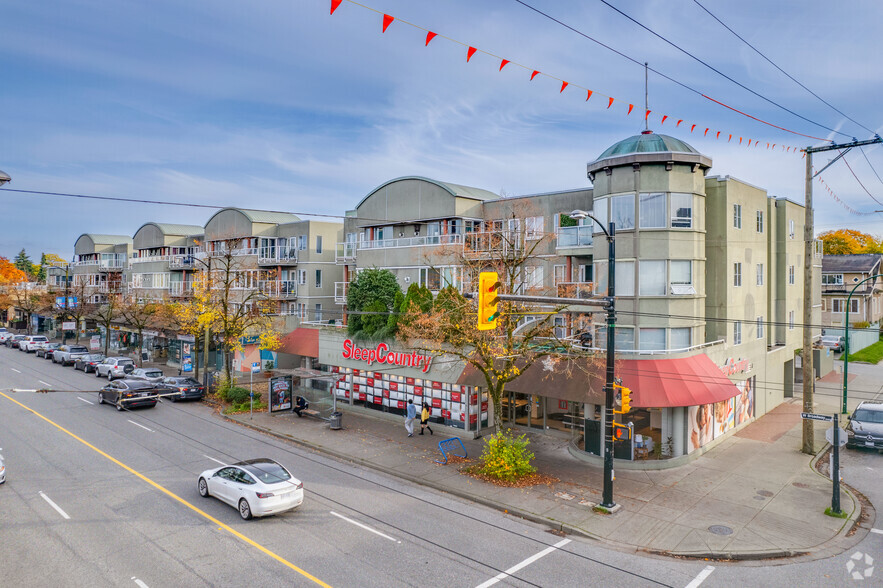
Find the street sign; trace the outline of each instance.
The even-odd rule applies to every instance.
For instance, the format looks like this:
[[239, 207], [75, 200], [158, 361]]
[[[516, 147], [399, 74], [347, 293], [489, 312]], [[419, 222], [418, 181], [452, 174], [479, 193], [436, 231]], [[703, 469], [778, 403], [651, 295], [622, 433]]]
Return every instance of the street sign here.
[[253, 362], [251, 365], [251, 372], [254, 373], [258, 373], [261, 371], [260, 362]]
[[75, 321], [64, 321], [66, 322], [62, 322], [62, 329], [65, 330], [76, 330], [77, 324]]
[[800, 418], [805, 419], [822, 421], [826, 421], [828, 422], [833, 421], [833, 417], [831, 416], [812, 413], [808, 413], [802, 412]]
[[[843, 447], [847, 442], [847, 433], [843, 428], [839, 428], [838, 446]], [[832, 427], [827, 429], [825, 433], [826, 440], [833, 445], [834, 441], [834, 428]]]

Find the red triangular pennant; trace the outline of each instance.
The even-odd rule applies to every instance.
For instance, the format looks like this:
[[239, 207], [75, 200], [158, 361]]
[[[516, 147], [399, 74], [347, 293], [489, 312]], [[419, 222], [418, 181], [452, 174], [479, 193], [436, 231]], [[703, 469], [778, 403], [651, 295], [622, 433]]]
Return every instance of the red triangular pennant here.
[[646, 110], [645, 113], [645, 121], [648, 120], [649, 116], [649, 115], [651, 112], [651, 110]]
[[676, 127], [680, 127], [679, 126], [683, 121], [683, 119], [679, 119], [676, 125]]
[[502, 70], [510, 61], [506, 59], [502, 59], [501, 64], [499, 68], [499, 71], [503, 71]]
[[537, 70], [533, 70], [533, 71], [530, 77], [530, 80], [533, 80], [535, 76], [539, 74], [540, 72]]
[[719, 130], [716, 134], [716, 139], [719, 139], [721, 133]]
[[728, 141], [729, 142], [730, 142], [732, 138], [732, 134], [729, 134]]
[[588, 101], [591, 97], [593, 93], [593, 91], [591, 90], [587, 90], [587, 94], [586, 101]]
[[568, 84], [568, 82], [564, 81], [562, 81], [561, 89], [560, 89], [559, 93], [562, 93], [567, 86]]
[[612, 105], [614, 101], [614, 99], [613, 97], [609, 97], [608, 105], [607, 108], [609, 109]]
[[391, 16], [387, 14], [383, 14], [383, 22], [382, 31], [384, 34], [388, 27], [395, 19]]
[[330, 14], [333, 15], [336, 10], [340, 5], [342, 1], [343, 0], [331, 0]]
[[690, 132], [692, 133], [697, 125], [695, 124], [694, 123], [691, 127]]
[[668, 117], [668, 115], [664, 115], [661, 120], [660, 124], [662, 125]]
[[741, 146], [742, 141], [742, 137], [740, 137], [739, 139], [739, 143]]
[[629, 104], [629, 106], [628, 110], [627, 115], [630, 115], [633, 109], [633, 104]]
[[749, 139], [748, 142], [748, 146], [750, 147], [751, 145], [751, 141], [753, 140]]
[[434, 32], [428, 31], [426, 37], [425, 46], [428, 46], [429, 42], [435, 37], [438, 35]]
[[704, 133], [704, 137], [705, 135], [706, 137], [709, 130], [709, 128], [706, 128]]
[[469, 62], [471, 58], [475, 53], [478, 50], [474, 47], [469, 46], [467, 53], [467, 62]]

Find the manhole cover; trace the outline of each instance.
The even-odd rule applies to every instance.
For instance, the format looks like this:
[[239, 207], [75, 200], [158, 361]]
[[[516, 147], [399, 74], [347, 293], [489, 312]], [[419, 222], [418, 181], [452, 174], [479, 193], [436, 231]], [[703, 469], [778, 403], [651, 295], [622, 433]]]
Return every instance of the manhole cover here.
[[726, 526], [720, 525], [713, 525], [707, 528], [711, 533], [719, 535], [729, 535], [733, 533], [732, 529]]
[[805, 488], [803, 489], [809, 488], [809, 485], [805, 483], [799, 482], [793, 482], [792, 485], [799, 488]]
[[766, 497], [771, 497], [774, 495], [773, 492], [765, 490], [759, 490], [756, 492], [759, 496]]

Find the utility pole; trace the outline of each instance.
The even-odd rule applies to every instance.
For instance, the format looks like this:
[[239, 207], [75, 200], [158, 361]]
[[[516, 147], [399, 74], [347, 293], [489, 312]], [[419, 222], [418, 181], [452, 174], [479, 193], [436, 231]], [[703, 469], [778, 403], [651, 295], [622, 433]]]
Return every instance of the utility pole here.
[[[807, 413], [813, 413], [814, 393], [814, 374], [812, 340], [812, 310], [813, 306], [812, 267], [814, 234], [812, 200], [812, 180], [854, 147], [881, 143], [882, 141], [878, 134], [874, 139], [838, 144], [831, 144], [818, 147], [806, 147], [805, 198], [804, 257], [804, 289], [802, 369], [803, 385], [803, 410]], [[844, 151], [815, 174], [813, 174], [812, 153], [843, 149]], [[804, 419], [802, 433], [802, 452], [814, 455], [814, 444], [813, 421], [809, 419]]]

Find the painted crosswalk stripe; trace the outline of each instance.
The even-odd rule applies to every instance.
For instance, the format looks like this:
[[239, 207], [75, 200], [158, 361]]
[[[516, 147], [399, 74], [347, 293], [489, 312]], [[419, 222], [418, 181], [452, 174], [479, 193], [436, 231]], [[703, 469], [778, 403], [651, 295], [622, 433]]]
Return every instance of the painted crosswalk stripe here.
[[40, 380], [38, 380], [40, 383], [48, 387], [51, 387], [52, 385], [44, 381]]
[[20, 374], [23, 373], [19, 370], [14, 368], [9, 368], [13, 371]]
[[44, 500], [64, 518], [69, 520], [71, 517], [63, 510], [53, 501], [45, 494], [41, 490], [39, 494]]
[[131, 578], [139, 588], [149, 588], [147, 584], [141, 580], [134, 576]]
[[518, 564], [499, 574], [493, 578], [479, 585], [477, 588], [487, 588], [501, 581], [545, 556], [559, 549], [572, 541], [568, 539], [565, 539], [524, 560]]
[[883, 530], [874, 528], [872, 528], [871, 531], [873, 533], [879, 534], [883, 534]]
[[707, 577], [716, 569], [712, 566], [707, 566], [684, 588], [698, 588]]
[[207, 455], [203, 455], [204, 457], [221, 465], [226, 465], [225, 463], [221, 461]]

